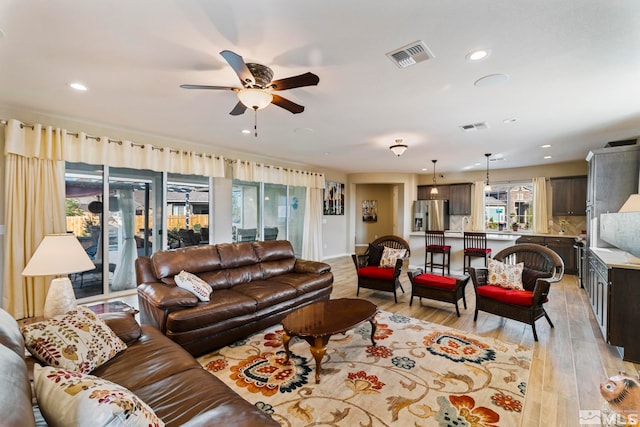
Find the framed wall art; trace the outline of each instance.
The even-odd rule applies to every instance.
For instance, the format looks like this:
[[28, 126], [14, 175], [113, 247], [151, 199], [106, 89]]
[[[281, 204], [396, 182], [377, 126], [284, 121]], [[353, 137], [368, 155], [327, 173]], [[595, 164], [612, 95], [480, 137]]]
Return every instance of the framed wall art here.
[[362, 205], [362, 214], [363, 222], [377, 222], [377, 200], [363, 200]]
[[345, 184], [341, 183], [327, 181], [325, 184], [324, 195], [324, 206], [323, 211], [324, 215], [344, 215], [344, 200]]

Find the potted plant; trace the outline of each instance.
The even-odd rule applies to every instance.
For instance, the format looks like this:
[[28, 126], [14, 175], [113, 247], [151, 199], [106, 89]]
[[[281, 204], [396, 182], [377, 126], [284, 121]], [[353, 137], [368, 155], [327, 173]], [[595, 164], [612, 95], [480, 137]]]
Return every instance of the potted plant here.
[[517, 222], [513, 222], [511, 225], [513, 231], [516, 232], [518, 231], [519, 224]]

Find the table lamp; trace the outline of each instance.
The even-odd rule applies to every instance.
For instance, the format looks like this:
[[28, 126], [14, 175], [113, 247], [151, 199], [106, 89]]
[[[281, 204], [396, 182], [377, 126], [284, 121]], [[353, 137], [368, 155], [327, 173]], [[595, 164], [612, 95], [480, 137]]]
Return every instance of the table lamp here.
[[50, 318], [74, 309], [77, 305], [75, 296], [71, 282], [67, 274], [74, 273], [95, 269], [95, 266], [76, 237], [72, 234], [52, 234], [46, 235], [29, 261], [22, 273], [23, 276], [58, 276], [51, 282], [44, 305], [44, 318]]

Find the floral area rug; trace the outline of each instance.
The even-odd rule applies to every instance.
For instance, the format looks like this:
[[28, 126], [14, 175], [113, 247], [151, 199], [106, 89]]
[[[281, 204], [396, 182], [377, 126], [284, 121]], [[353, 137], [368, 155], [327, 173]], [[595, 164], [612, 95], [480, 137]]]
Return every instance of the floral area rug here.
[[291, 360], [285, 365], [285, 353], [281, 337], [284, 332], [280, 324], [198, 359], [207, 370], [221, 379], [244, 398], [271, 416], [283, 426], [331, 425], [336, 426], [520, 426], [532, 353], [529, 348], [471, 334], [404, 316], [381, 311], [377, 315], [376, 347], [370, 344], [371, 325], [367, 322], [346, 333], [332, 336], [322, 363], [320, 384], [315, 384], [315, 363], [306, 341], [295, 338], [290, 342]]

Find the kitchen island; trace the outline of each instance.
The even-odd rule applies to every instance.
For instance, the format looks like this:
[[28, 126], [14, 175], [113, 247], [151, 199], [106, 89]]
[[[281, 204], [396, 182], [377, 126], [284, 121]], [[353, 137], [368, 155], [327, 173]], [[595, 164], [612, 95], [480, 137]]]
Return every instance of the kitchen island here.
[[[516, 244], [516, 241], [523, 236], [542, 237], [554, 237], [575, 238], [579, 236], [552, 234], [539, 234], [528, 232], [497, 231], [499, 232], [487, 232], [487, 247], [492, 249], [492, 255], [505, 248]], [[464, 246], [463, 233], [459, 231], [445, 231], [446, 244], [451, 246], [451, 274], [461, 274], [463, 269], [463, 252]], [[409, 267], [413, 269], [418, 268], [424, 268], [425, 258], [425, 243], [424, 232], [413, 232], [409, 234], [409, 240], [411, 252]], [[484, 265], [481, 259], [472, 259], [472, 266], [482, 266]], [[435, 255], [433, 258], [438, 257], [441, 255]], [[434, 271], [440, 273], [439, 269]]]

